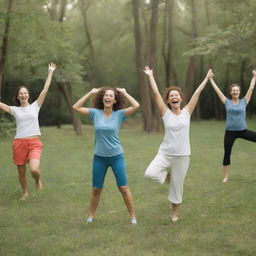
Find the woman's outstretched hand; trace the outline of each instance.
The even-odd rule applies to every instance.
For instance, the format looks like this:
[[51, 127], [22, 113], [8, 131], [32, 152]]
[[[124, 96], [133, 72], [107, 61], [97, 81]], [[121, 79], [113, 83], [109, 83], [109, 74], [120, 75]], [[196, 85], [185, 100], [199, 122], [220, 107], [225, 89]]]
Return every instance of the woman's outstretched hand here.
[[256, 76], [256, 70], [253, 70], [252, 73], [255, 78]]
[[56, 68], [57, 67], [54, 63], [50, 63], [48, 66], [48, 70], [49, 72], [53, 72]]
[[146, 65], [144, 70], [143, 70], [145, 74], [149, 76], [153, 75], [153, 70], [152, 70], [147, 66]]

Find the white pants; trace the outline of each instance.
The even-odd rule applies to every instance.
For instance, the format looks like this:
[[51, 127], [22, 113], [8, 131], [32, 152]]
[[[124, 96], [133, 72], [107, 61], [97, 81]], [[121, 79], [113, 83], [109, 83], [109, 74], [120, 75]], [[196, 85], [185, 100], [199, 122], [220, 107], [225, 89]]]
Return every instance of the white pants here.
[[170, 179], [170, 183], [168, 199], [171, 202], [175, 204], [179, 204], [182, 202], [183, 190], [184, 181], [188, 170], [189, 164], [189, 160], [190, 162], [189, 156], [173, 156], [163, 155], [158, 153], [146, 170], [145, 177], [157, 180], [160, 184], [164, 183], [168, 172], [171, 167]]

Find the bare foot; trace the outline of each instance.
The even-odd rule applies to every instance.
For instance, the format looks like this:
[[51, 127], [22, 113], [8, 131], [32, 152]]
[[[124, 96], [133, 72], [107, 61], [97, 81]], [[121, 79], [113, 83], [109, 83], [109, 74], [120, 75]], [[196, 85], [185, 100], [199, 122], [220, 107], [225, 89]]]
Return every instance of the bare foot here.
[[23, 201], [28, 199], [29, 195], [27, 191], [26, 193], [24, 193], [20, 199], [21, 200]]
[[38, 191], [42, 190], [43, 187], [41, 181], [40, 179], [36, 185], [36, 190]]

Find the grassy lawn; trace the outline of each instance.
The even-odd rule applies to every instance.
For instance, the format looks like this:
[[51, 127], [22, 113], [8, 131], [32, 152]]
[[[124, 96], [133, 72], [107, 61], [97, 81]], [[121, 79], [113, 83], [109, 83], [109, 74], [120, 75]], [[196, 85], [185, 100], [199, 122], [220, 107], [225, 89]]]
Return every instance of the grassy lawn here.
[[[130, 225], [127, 211], [116, 187], [113, 175], [110, 169], [106, 178], [105, 187], [95, 221], [91, 224], [85, 224], [91, 188], [91, 167], [93, 147], [93, 130], [91, 126], [83, 126], [84, 136], [75, 136], [71, 126], [64, 126], [60, 129], [45, 126], [41, 129], [44, 149], [41, 167], [44, 190], [36, 194], [32, 178], [29, 175], [30, 199], [26, 201], [19, 201], [21, 193], [17, 178], [16, 167], [12, 164], [11, 138], [2, 138], [0, 144], [0, 256], [72, 256], [113, 255], [117, 256], [128, 255], [149, 256], [153, 255], [192, 256], [236, 256], [256, 256], [256, 172], [255, 161], [256, 144], [238, 139], [233, 149], [231, 174], [229, 183], [222, 183], [222, 173], [221, 164], [223, 152], [224, 121], [220, 122], [213, 121], [193, 122], [191, 126], [191, 146], [192, 150], [191, 163], [184, 189], [184, 200], [180, 215], [181, 219], [176, 223], [170, 223], [170, 211], [167, 199], [168, 186], [158, 184], [143, 177], [145, 169], [155, 155], [162, 140], [163, 133], [148, 134], [142, 133], [140, 125], [128, 123], [121, 130], [120, 136], [124, 148], [130, 187], [134, 197], [138, 221], [138, 225]], [[248, 122], [250, 128], [256, 130], [255, 120]]]

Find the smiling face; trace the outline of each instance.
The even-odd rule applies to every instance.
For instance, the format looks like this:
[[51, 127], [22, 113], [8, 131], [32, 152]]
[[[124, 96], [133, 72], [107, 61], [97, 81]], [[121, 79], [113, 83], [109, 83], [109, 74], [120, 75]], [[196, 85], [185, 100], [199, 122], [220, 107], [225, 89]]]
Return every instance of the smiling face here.
[[112, 90], [106, 90], [104, 94], [103, 99], [104, 108], [113, 108], [113, 106], [116, 102], [115, 96], [115, 92]]
[[230, 88], [230, 94], [233, 100], [234, 99], [239, 99], [240, 93], [240, 86], [238, 85], [232, 85]]
[[27, 89], [28, 88], [21, 86], [23, 87], [18, 88], [17, 93], [16, 91], [16, 96], [15, 101], [16, 101], [18, 105], [22, 105], [23, 106], [28, 104], [29, 97], [29, 93]]
[[177, 90], [171, 90], [168, 95], [167, 102], [170, 105], [171, 109], [179, 109], [181, 107], [182, 99], [182, 98], [179, 91]]

